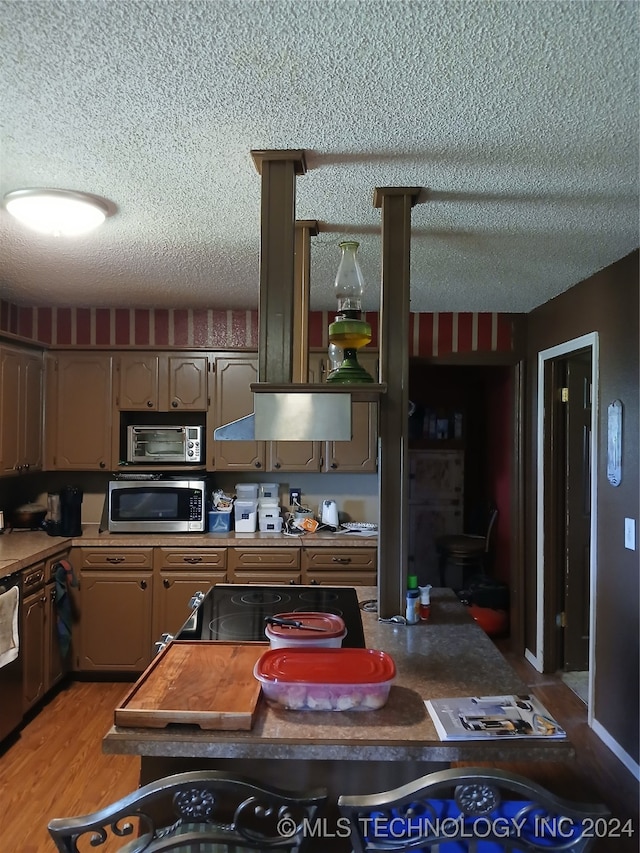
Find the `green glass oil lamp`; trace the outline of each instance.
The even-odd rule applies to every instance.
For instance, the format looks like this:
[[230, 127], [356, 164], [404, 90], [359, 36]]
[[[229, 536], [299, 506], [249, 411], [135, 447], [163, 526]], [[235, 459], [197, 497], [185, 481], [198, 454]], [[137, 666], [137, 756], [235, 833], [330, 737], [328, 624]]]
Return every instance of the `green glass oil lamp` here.
[[334, 290], [338, 303], [338, 312], [334, 322], [329, 325], [329, 341], [332, 347], [343, 349], [344, 357], [340, 365], [329, 373], [327, 382], [344, 384], [374, 382], [374, 378], [357, 362], [357, 350], [371, 342], [371, 326], [361, 318], [362, 313], [361, 306], [364, 281], [357, 257], [358, 241], [346, 240], [339, 243], [342, 255], [335, 279]]

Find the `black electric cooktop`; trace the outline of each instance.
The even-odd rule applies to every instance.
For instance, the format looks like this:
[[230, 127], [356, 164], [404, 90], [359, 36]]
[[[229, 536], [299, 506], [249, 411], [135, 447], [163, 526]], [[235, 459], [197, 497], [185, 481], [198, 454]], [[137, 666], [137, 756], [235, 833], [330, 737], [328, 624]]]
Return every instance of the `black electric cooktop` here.
[[341, 616], [346, 625], [347, 633], [342, 643], [343, 647], [366, 648], [360, 610], [355, 589], [349, 587], [303, 586], [296, 585], [276, 586], [217, 584], [208, 591], [199, 607], [194, 611], [174, 638], [180, 640], [216, 640], [229, 642], [252, 641], [268, 642], [265, 633], [265, 617], [280, 613], [301, 612], [327, 612]]

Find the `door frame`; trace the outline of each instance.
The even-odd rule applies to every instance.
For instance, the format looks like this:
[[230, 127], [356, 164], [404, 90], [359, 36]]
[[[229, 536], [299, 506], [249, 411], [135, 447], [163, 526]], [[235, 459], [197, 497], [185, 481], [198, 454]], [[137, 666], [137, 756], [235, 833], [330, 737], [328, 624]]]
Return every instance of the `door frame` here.
[[545, 588], [551, 585], [550, 569], [546, 567], [545, 536], [549, 523], [546, 510], [545, 491], [549, 474], [550, 434], [550, 413], [544, 409], [549, 393], [550, 362], [564, 357], [578, 350], [591, 349], [592, 409], [591, 413], [590, 554], [589, 671], [588, 698], [588, 718], [590, 726], [593, 718], [593, 691], [595, 680], [595, 646], [596, 640], [595, 595], [597, 575], [597, 501], [599, 382], [599, 336], [597, 332], [592, 332], [539, 352], [538, 357], [537, 390], [537, 422], [536, 431], [537, 453], [536, 541], [536, 650], [525, 649], [525, 657], [541, 673], [556, 663], [550, 660], [549, 650], [545, 646]]

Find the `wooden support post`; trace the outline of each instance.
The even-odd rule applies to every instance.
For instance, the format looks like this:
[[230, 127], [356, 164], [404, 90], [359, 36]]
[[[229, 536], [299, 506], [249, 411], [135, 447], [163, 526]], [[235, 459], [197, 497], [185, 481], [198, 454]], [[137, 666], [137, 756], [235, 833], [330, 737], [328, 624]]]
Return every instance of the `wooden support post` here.
[[317, 220], [300, 220], [295, 222], [294, 294], [293, 337], [293, 359], [292, 382], [308, 383], [308, 328], [309, 306], [310, 272], [310, 257], [311, 237], [317, 235], [319, 231]]
[[379, 406], [379, 525], [378, 548], [378, 613], [383, 619], [404, 612], [408, 567], [408, 355], [410, 298], [410, 250], [411, 210], [422, 190], [418, 187], [375, 188], [374, 206], [382, 210], [382, 264], [379, 324], [380, 382], [387, 384], [387, 393], [381, 396]]
[[304, 150], [255, 150], [251, 152], [257, 170], [262, 177], [260, 267], [259, 333], [260, 347], [259, 351], [258, 376], [260, 382], [291, 383], [293, 363], [292, 333], [294, 306], [295, 193], [296, 175], [306, 173]]

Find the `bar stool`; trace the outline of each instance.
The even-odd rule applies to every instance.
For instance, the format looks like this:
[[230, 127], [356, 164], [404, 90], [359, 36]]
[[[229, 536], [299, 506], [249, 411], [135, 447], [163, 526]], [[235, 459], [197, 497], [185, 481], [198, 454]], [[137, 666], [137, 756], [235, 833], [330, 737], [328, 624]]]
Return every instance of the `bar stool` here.
[[493, 503], [489, 511], [486, 530], [484, 534], [452, 534], [441, 536], [436, 539], [436, 549], [438, 556], [439, 573], [441, 586], [447, 586], [446, 579], [448, 567], [459, 567], [461, 575], [461, 589], [465, 586], [469, 578], [484, 575], [486, 571], [491, 541], [491, 535], [495, 525], [498, 514], [498, 509]]

